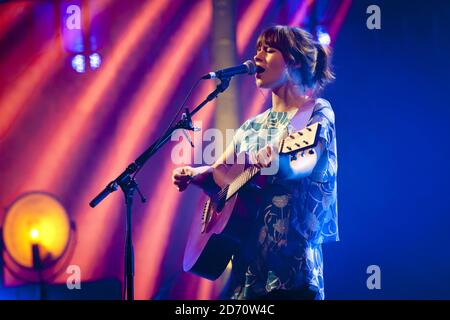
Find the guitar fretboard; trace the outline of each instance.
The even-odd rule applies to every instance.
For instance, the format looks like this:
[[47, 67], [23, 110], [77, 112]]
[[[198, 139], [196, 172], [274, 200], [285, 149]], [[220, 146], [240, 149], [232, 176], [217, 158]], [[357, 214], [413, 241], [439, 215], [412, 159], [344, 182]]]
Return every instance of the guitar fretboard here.
[[[279, 141], [278, 146], [279, 153], [290, 153], [314, 147], [317, 142], [317, 135], [321, 128], [320, 123], [317, 122], [310, 125], [302, 130], [298, 131]], [[218, 198], [222, 200], [225, 196], [225, 201], [227, 201], [241, 188], [261, 170], [255, 166], [251, 166], [246, 169], [235, 179], [218, 193]]]
[[260, 169], [254, 166], [251, 166], [245, 170], [231, 183], [227, 186], [227, 188], [226, 201], [227, 201], [243, 186], [257, 174], [260, 170]]

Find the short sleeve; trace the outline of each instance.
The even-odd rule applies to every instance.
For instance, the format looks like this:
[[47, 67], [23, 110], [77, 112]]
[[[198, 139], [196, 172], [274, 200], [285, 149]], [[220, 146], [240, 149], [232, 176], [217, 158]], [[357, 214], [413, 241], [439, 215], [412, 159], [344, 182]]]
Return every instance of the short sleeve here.
[[319, 182], [326, 182], [333, 178], [337, 173], [336, 137], [335, 130], [335, 117], [334, 112], [329, 102], [323, 99], [318, 99], [319, 101], [315, 108], [308, 124], [312, 124], [317, 122], [320, 123], [321, 127], [319, 135], [319, 143], [323, 146], [322, 155], [312, 173], [310, 177], [313, 180]]
[[[312, 173], [304, 182], [307, 186], [302, 186], [306, 189], [303, 212], [306, 215], [300, 219], [305, 225], [299, 227], [310, 241], [317, 243], [322, 243], [339, 240], [338, 229], [337, 200], [337, 152], [336, 145], [335, 116], [332, 108], [329, 102], [323, 99], [319, 99], [320, 101], [314, 111], [310, 120], [310, 124], [317, 122], [321, 123], [321, 130], [319, 134], [319, 141], [324, 148], [322, 155]], [[315, 229], [310, 227], [315, 225]]]
[[326, 150], [330, 148], [335, 136], [335, 117], [334, 112], [329, 102], [323, 99], [319, 99], [320, 102], [317, 104], [309, 121], [308, 125], [319, 122], [321, 126], [321, 129], [319, 134], [319, 138]]

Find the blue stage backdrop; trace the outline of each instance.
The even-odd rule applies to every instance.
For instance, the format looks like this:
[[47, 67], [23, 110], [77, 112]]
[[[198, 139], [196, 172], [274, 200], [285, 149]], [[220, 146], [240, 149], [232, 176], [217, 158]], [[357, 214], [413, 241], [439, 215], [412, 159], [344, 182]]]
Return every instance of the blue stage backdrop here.
[[[450, 5], [444, 1], [360, 1], [353, 2], [336, 43], [334, 61], [338, 81], [327, 90], [326, 95], [333, 103], [336, 114], [339, 162], [339, 205], [341, 241], [324, 249], [326, 292], [329, 299], [450, 299], [450, 206], [448, 200], [450, 171], [448, 166], [450, 127], [449, 79], [450, 62], [448, 53], [450, 49]], [[370, 4], [378, 4], [381, 9], [381, 30], [366, 29], [365, 11]], [[367, 269], [371, 265], [378, 265], [381, 272], [381, 290], [369, 290], [366, 285]]]

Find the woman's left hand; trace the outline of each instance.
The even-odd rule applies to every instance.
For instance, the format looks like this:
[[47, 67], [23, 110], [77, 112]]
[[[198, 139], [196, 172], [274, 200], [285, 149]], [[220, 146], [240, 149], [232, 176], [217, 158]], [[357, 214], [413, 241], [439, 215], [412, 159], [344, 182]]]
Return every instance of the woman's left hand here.
[[278, 161], [278, 150], [276, 146], [270, 145], [266, 145], [266, 146], [259, 150], [256, 154], [254, 153], [250, 154], [250, 162], [259, 168], [266, 168], [270, 167], [273, 163], [273, 162]]

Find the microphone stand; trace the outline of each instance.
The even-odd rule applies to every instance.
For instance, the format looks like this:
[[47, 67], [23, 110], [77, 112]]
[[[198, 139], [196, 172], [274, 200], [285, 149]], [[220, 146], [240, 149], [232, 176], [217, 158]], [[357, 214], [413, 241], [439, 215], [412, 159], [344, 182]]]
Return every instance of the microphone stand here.
[[209, 102], [214, 99], [228, 88], [231, 77], [222, 77], [215, 90], [209, 94], [205, 100], [201, 103], [191, 112], [186, 108], [182, 118], [174, 125], [170, 127], [149, 147], [117, 177], [106, 186], [89, 204], [93, 208], [96, 206], [111, 193], [115, 191], [120, 187], [124, 193], [125, 199], [127, 220], [126, 218], [126, 235], [125, 264], [124, 286], [127, 294], [126, 297], [127, 300], [134, 300], [134, 251], [132, 239], [132, 208], [134, 191], [137, 190], [141, 198], [142, 203], [146, 201], [139, 189], [138, 185], [135, 179], [135, 175], [145, 164], [169, 139], [174, 131], [178, 129], [194, 130], [195, 129], [192, 123], [192, 117], [205, 105]]

